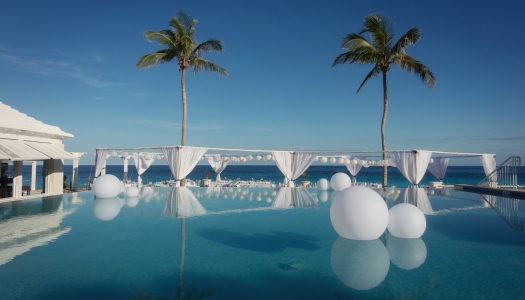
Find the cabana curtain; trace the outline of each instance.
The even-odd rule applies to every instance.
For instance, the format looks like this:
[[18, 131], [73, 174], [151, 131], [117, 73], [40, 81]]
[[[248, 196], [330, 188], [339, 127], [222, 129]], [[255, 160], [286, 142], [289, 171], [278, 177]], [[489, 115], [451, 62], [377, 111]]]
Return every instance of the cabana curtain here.
[[433, 210], [426, 192], [424, 188], [412, 187], [410, 188], [406, 188], [401, 191], [394, 204], [394, 205], [402, 203], [408, 203], [414, 205], [420, 209], [425, 215], [432, 214]]
[[442, 181], [445, 176], [446, 172], [449, 162], [450, 158], [446, 157], [439, 157], [437, 158], [433, 158], [433, 162], [430, 162], [427, 169], [438, 179]]
[[[496, 156], [492, 154], [484, 154], [480, 156], [486, 176], [487, 176], [495, 170], [496, 170], [497, 165], [496, 160]], [[497, 182], [497, 174], [495, 173], [488, 179], [492, 182]]]
[[186, 187], [174, 187], [171, 191], [167, 199], [163, 209], [162, 215], [169, 217], [181, 218], [185, 218], [198, 216], [205, 215], [207, 212], [190, 190]]
[[108, 152], [108, 150], [102, 149], [96, 149], [95, 164], [95, 172], [94, 176], [95, 178], [99, 175], [103, 168], [105, 164], [106, 159]]
[[163, 153], [167, 161], [171, 171], [176, 181], [176, 186], [180, 186], [180, 180], [185, 177], [193, 170], [195, 166], [208, 149], [199, 147], [177, 146], [172, 147], [162, 147]]
[[138, 152], [137, 152], [132, 153], [132, 154], [137, 172], [138, 176], [137, 182], [139, 186], [142, 184], [141, 174], [143, 174], [151, 165], [154, 161], [155, 160], [152, 154], [150, 158], [151, 159], [146, 159], [144, 153]]
[[[224, 161], [223, 156], [222, 158], [220, 154], [215, 154], [211, 156], [206, 157], [210, 165], [217, 174], [216, 179], [216, 181], [220, 181], [221, 179], [220, 175], [224, 170], [228, 164], [228, 161]], [[219, 161], [215, 161], [216, 156], [217, 157], [219, 158]]]
[[413, 151], [389, 151], [389, 154], [399, 170], [405, 177], [408, 180], [414, 185], [416, 185], [420, 182], [424, 175], [427, 169], [432, 153], [431, 151], [415, 150]]
[[310, 165], [315, 161], [318, 156], [318, 152], [302, 152], [280, 151], [273, 151], [272, 155], [276, 164], [280, 171], [284, 174], [285, 178], [284, 186], [294, 187], [295, 185], [294, 181], [302, 174], [303, 174]]
[[[346, 165], [346, 167], [352, 176], [352, 182], [353, 184], [356, 183], [356, 178], [355, 178], [361, 169], [363, 167], [362, 166], [359, 162], [356, 164], [350, 164]], [[364, 160], [368, 157], [366, 156], [344, 156], [344, 158], [348, 158], [351, 162], [353, 159], [357, 159], [358, 161], [363, 160]]]

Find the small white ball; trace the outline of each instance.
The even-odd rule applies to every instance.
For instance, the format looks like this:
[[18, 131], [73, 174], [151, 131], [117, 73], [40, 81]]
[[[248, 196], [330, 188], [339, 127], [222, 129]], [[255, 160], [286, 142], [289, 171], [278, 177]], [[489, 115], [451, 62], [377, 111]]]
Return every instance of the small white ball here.
[[328, 199], [328, 192], [325, 190], [320, 190], [317, 192], [317, 196], [319, 200], [319, 201], [324, 202], [326, 202]]
[[268, 162], [269, 161], [272, 159], [272, 155], [268, 154], [265, 156], [265, 158]]
[[257, 162], [258, 160], [259, 162], [262, 158], [262, 156], [258, 155], [256, 157]]
[[247, 158], [248, 161], [252, 161], [253, 160], [253, 156], [252, 155], [248, 155]]
[[390, 265], [389, 255], [383, 244], [380, 240], [364, 241], [358, 241], [345, 239], [340, 237], [335, 242], [331, 251], [331, 262], [332, 268], [337, 278], [347, 286], [359, 290], [369, 290], [379, 285], [386, 277], [388, 273]]
[[149, 160], [153, 157], [149, 154], [145, 154], [144, 157], [145, 160]]
[[129, 197], [138, 197], [139, 193], [139, 189], [135, 186], [131, 186], [126, 189], [126, 196]]
[[226, 156], [227, 157], [223, 157], [223, 161], [226, 162], [227, 162], [231, 159], [230, 158]]
[[216, 162], [220, 162], [221, 161], [221, 157], [218, 155], [217, 155], [213, 157], [213, 160]]
[[421, 238], [413, 239], [408, 239], [400, 238], [390, 235], [388, 238], [387, 245], [386, 249], [393, 264], [402, 269], [409, 270], [417, 268], [422, 265], [425, 261], [427, 256], [427, 250], [426, 246], [424, 242]]
[[340, 164], [344, 164], [344, 158], [340, 158], [336, 161]]
[[373, 240], [379, 238], [384, 232], [387, 227], [389, 220], [389, 212], [386, 204], [379, 194], [372, 189], [360, 186], [353, 186], [342, 191], [336, 196], [331, 205], [330, 212], [331, 223], [338, 234], [344, 238], [358, 240]]
[[350, 160], [346, 158], [345, 160], [344, 158], [344, 165], [350, 165], [351, 163], [351, 161]]
[[331, 187], [334, 191], [341, 191], [351, 186], [351, 180], [349, 176], [347, 174], [339, 172], [333, 175], [330, 181]]
[[328, 190], [329, 186], [329, 183], [327, 179], [322, 178], [317, 181], [317, 186], [318, 190], [323, 190], [321, 191]]
[[354, 159], [351, 161], [352, 165], [357, 165], [359, 163], [357, 159]]
[[108, 221], [113, 219], [120, 213], [121, 205], [119, 199], [115, 197], [111, 198], [100, 198], [96, 199], [93, 205], [92, 209], [93, 213], [97, 219], [104, 221]]
[[97, 178], [93, 184], [93, 191], [97, 198], [112, 198], [117, 196], [120, 192], [121, 187], [121, 183], [119, 179], [113, 175], [109, 174], [105, 174], [107, 175], [102, 175]]
[[330, 159], [330, 163], [335, 163], [336, 161], [337, 160], [333, 157], [331, 158]]
[[394, 206], [390, 209], [389, 214], [388, 229], [391, 235], [401, 238], [420, 238], [425, 231], [426, 227], [426, 219], [423, 213], [420, 209], [413, 205], [408, 203], [401, 203]]
[[328, 161], [327, 157], [321, 157], [320, 160], [320, 162], [324, 164], [325, 163]]

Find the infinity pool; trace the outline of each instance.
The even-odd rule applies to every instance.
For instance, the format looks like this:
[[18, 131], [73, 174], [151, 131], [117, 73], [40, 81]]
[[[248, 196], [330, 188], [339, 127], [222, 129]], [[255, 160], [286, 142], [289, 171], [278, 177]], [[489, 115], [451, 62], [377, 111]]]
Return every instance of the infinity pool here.
[[292, 193], [270, 189], [143, 188], [139, 198], [94, 199], [93, 193], [89, 192], [0, 204], [0, 299], [204, 299], [316, 299], [515, 299], [524, 297], [525, 267], [523, 222], [524, 212], [519, 200], [447, 190], [410, 189], [381, 192], [390, 207], [396, 203], [407, 202], [417, 205], [426, 214], [427, 228], [421, 239], [399, 239], [385, 233], [378, 241], [353, 241], [340, 238], [332, 227], [329, 212], [331, 201], [335, 195], [297, 188]]

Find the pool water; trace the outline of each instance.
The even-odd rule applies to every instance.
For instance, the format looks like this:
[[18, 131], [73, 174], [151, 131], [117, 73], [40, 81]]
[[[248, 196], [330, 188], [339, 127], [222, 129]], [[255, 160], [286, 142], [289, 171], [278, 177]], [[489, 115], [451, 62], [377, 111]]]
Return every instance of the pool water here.
[[204, 299], [377, 299], [515, 299], [524, 297], [525, 238], [522, 221], [525, 213], [519, 200], [448, 190], [392, 190], [382, 194], [390, 207], [399, 202], [414, 203], [426, 213], [427, 228], [421, 239], [401, 239], [385, 234], [376, 241], [354, 241], [340, 238], [331, 225], [329, 210], [333, 195], [298, 188], [293, 193], [271, 189], [145, 188], [139, 198], [95, 199], [92, 192], [87, 192], [0, 204], [0, 299]]

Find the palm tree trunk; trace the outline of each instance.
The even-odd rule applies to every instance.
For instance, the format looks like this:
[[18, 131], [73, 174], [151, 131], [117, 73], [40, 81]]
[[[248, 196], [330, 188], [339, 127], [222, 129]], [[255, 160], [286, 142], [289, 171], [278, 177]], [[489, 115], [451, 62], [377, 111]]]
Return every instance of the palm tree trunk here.
[[[387, 113], [388, 109], [388, 100], [387, 79], [387, 73], [384, 69], [382, 72], [383, 76], [383, 80], [384, 100], [384, 107], [382, 120], [381, 127], [382, 149], [383, 153], [383, 160], [386, 160], [387, 156], [386, 149], [385, 126]], [[383, 189], [387, 187], [387, 165], [383, 166], [383, 179], [382, 183]]]
[[183, 268], [184, 264], [185, 244], [185, 219], [183, 218], [181, 218], [181, 253], [180, 260], [179, 279], [179, 287], [182, 292], [183, 290]]
[[[182, 96], [183, 117], [182, 118], [182, 129], [181, 146], [185, 146], [186, 136], [186, 126], [187, 112], [186, 97], [185, 82], [185, 78], [186, 68], [182, 68], [181, 84]], [[182, 178], [181, 181], [181, 186], [185, 186], [186, 184], [186, 178]]]

